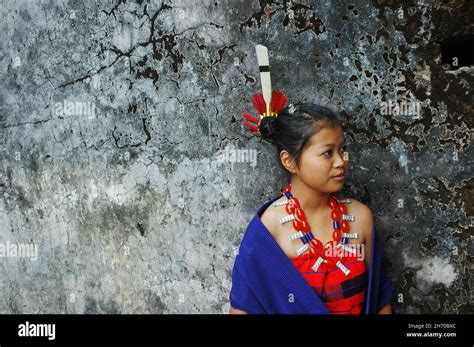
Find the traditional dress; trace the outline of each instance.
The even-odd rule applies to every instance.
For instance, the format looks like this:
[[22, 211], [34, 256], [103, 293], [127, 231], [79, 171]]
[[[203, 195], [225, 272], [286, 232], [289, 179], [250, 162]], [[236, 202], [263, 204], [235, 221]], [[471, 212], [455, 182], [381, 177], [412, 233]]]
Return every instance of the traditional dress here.
[[322, 269], [315, 272], [312, 268], [318, 256], [310, 253], [305, 253], [298, 257], [291, 260], [293, 264], [298, 270], [308, 284], [316, 293], [331, 314], [359, 314], [362, 312], [365, 295], [365, 289], [367, 285], [366, 267], [364, 260], [357, 260], [349, 259], [341, 263], [351, 272], [346, 276], [335, 264], [332, 268]]
[[392, 288], [382, 268], [382, 256], [374, 222], [370, 268], [366, 270], [363, 260], [351, 261], [344, 264], [351, 271], [349, 276], [345, 276], [339, 269], [327, 269], [327, 273], [316, 274], [310, 267], [315, 263], [310, 254], [305, 254], [290, 260], [261, 221], [260, 217], [269, 205], [282, 196], [278, 196], [268, 201], [261, 206], [249, 225], [240, 246], [232, 273], [232, 288], [230, 294], [231, 307], [252, 314], [340, 314], [359, 313], [374, 314], [391, 301], [393, 294]]

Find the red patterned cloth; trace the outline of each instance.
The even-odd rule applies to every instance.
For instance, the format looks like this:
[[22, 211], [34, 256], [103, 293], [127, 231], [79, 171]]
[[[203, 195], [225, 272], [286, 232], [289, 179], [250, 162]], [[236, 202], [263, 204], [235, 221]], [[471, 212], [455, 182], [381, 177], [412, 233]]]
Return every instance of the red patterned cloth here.
[[362, 314], [366, 285], [366, 271], [365, 262], [356, 258], [351, 258], [342, 261], [345, 267], [349, 269], [350, 273], [346, 276], [338, 267], [334, 266], [321, 265], [316, 273], [312, 268], [318, 257], [310, 253], [306, 253], [291, 260], [294, 265], [317, 294], [330, 312], [332, 314]]

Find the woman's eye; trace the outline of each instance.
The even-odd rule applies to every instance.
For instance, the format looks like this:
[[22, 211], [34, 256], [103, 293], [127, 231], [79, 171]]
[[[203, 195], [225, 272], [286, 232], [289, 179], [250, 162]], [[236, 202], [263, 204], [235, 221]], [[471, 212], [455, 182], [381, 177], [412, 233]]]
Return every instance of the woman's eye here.
[[[332, 150], [329, 150], [327, 151], [323, 153], [322, 152], [322, 156], [326, 157], [328, 158], [332, 156], [333, 152]], [[344, 154], [347, 150], [347, 146], [345, 146], [340, 148], [341, 153]]]

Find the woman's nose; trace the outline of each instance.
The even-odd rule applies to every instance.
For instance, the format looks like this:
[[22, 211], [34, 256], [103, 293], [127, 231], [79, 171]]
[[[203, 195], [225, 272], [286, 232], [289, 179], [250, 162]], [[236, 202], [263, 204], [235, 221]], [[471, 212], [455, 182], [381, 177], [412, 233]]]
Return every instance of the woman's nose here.
[[334, 166], [337, 167], [344, 167], [346, 163], [345, 156], [346, 155], [344, 151], [343, 153], [338, 152], [336, 157], [335, 159]]

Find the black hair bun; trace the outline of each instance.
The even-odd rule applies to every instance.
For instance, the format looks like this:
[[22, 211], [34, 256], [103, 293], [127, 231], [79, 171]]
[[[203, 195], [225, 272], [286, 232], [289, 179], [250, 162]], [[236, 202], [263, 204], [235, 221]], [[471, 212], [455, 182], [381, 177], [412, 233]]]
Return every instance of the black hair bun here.
[[273, 140], [275, 132], [275, 127], [276, 117], [267, 116], [269, 117], [264, 117], [260, 122], [259, 126], [259, 130], [262, 138], [272, 143], [273, 143]]

